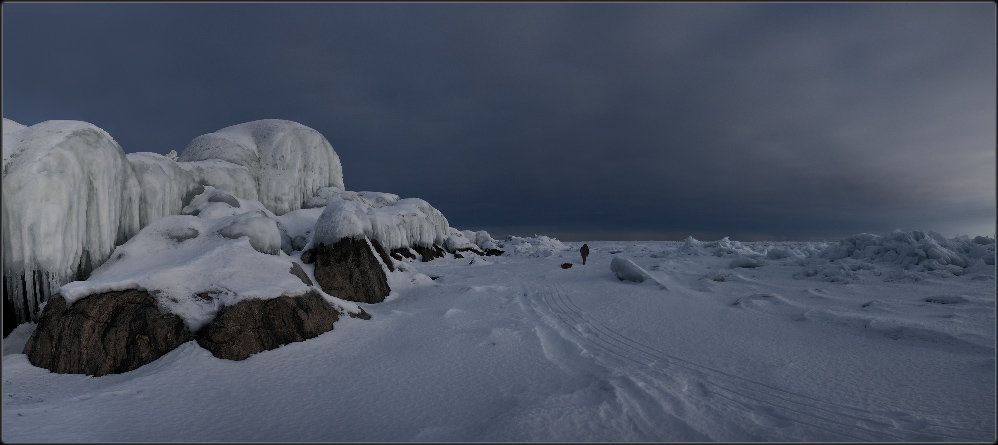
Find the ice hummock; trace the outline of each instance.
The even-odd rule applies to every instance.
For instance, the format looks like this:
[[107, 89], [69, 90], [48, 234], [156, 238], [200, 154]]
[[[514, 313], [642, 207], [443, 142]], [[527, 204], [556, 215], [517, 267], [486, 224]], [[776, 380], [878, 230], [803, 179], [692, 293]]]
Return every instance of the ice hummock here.
[[140, 186], [132, 167], [118, 143], [105, 131], [90, 123], [64, 120], [47, 121], [20, 129], [5, 119], [3, 139], [3, 189], [2, 212], [4, 284], [19, 320], [34, 319], [40, 304], [63, 283], [86, 275], [109, 256], [115, 245], [124, 242], [140, 228]]
[[[344, 189], [342, 169], [339, 157], [324, 136], [317, 131], [297, 122], [275, 119], [264, 119], [231, 126], [197, 137], [189, 143], [179, 157], [179, 161], [200, 161], [216, 159], [246, 167], [254, 180], [259, 202], [276, 214], [282, 214], [301, 208], [303, 202], [322, 187], [334, 187]], [[247, 197], [239, 191], [230, 190], [241, 197]]]

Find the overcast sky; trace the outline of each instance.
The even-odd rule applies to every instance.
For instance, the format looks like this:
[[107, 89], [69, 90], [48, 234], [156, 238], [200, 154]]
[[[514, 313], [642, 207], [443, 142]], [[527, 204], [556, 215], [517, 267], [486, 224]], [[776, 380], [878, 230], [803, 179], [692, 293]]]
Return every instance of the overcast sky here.
[[235, 124], [265, 118], [289, 119], [317, 129], [329, 140], [342, 160], [346, 189], [381, 191], [428, 200], [458, 229], [488, 229], [494, 236], [548, 234], [564, 240], [679, 239], [832, 239], [860, 232], [884, 233], [896, 228], [971, 235], [995, 233], [996, 119], [995, 3], [575, 3], [364, 3], [76, 4], [4, 2], [2, 8], [3, 116], [26, 125], [53, 119], [83, 120], [107, 130], [127, 152], [182, 150], [193, 137]]

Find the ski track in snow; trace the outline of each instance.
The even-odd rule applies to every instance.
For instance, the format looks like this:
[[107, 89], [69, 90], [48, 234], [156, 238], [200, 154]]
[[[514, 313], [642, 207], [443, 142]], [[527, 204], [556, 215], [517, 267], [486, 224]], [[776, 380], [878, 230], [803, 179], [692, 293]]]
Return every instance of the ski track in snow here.
[[[832, 441], [911, 441], [915, 440], [972, 441], [978, 436], [992, 431], [915, 421], [899, 425], [894, 420], [860, 408], [820, 400], [689, 361], [672, 355], [622, 334], [598, 320], [596, 315], [588, 315], [562, 290], [554, 286], [542, 286], [528, 293], [544, 302], [543, 311], [569, 330], [566, 338], [584, 348], [589, 347], [604, 352], [598, 355], [608, 368], [628, 369], [636, 387], [650, 394], [652, 400], [666, 407], [666, 412], [677, 409], [675, 395], [690, 391], [676, 387], [696, 388], [695, 399], [682, 400], [685, 406], [712, 405], [720, 398], [727, 407], [714, 408], [726, 415], [748, 416], [766, 430], [765, 436], [754, 437], [750, 440], [772, 440], [773, 428], [786, 428], [794, 424], [820, 431], [817, 435], [803, 429], [801, 437]], [[646, 405], [637, 408], [650, 411], [657, 408]], [[777, 439], [794, 441], [794, 435]], [[734, 440], [721, 437], [713, 437], [709, 440]], [[629, 395], [633, 402], [640, 398], [635, 395]]]

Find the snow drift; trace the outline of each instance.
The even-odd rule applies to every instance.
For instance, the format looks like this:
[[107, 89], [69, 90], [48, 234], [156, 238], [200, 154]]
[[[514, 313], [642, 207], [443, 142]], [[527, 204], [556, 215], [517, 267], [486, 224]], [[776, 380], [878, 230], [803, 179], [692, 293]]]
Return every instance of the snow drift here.
[[125, 241], [138, 230], [140, 223], [140, 186], [132, 167], [118, 143], [105, 131], [87, 122], [56, 120], [19, 128], [4, 119], [2, 197], [3, 265], [5, 292], [19, 322], [34, 319], [39, 306], [58, 286], [75, 278], [82, 278], [109, 256], [115, 245]]
[[[200, 161], [215, 159], [246, 167], [254, 180], [259, 202], [277, 215], [301, 208], [303, 202], [322, 187], [344, 188], [341, 164], [339, 158], [326, 138], [314, 129], [292, 121], [273, 119], [265, 119], [231, 126], [196, 138], [190, 142], [179, 157], [179, 161]], [[241, 197], [247, 198], [240, 191], [230, 190]]]

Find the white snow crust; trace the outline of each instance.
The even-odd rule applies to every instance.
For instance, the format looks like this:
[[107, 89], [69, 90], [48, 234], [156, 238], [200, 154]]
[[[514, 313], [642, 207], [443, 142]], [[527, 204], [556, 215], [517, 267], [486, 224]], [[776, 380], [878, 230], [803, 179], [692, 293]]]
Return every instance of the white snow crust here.
[[7, 292], [15, 296], [26, 295], [26, 301], [20, 298], [11, 298], [18, 315], [34, 317], [40, 304], [60, 285], [87, 273], [108, 257], [116, 244], [123, 242], [138, 230], [140, 222], [140, 186], [131, 166], [119, 144], [106, 132], [92, 124], [78, 121], [47, 121], [3, 134], [3, 189], [2, 214], [4, 279]]
[[[224, 160], [247, 168], [254, 180], [258, 198], [252, 198], [240, 191], [230, 190], [238, 196], [250, 199], [257, 199], [277, 215], [301, 208], [303, 202], [322, 187], [344, 188], [342, 168], [339, 158], [326, 138], [314, 129], [292, 121], [273, 119], [266, 119], [230, 126], [211, 133], [199, 136], [190, 142], [179, 157], [179, 161], [202, 161], [212, 159]], [[223, 188], [220, 184], [211, 184]]]

